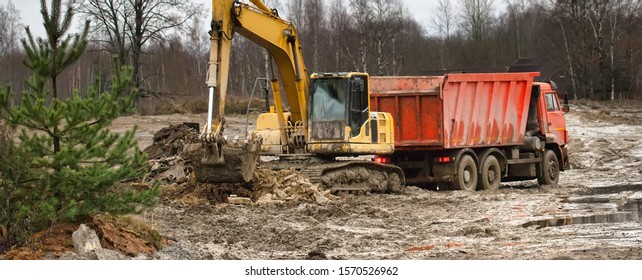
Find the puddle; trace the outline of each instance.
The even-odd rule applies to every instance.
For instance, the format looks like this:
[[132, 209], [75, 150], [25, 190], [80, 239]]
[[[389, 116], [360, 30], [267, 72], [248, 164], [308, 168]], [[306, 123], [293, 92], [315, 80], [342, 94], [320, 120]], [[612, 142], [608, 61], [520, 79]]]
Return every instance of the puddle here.
[[537, 229], [556, 226], [562, 226], [578, 224], [588, 224], [611, 223], [636, 222], [640, 222], [640, 218], [642, 217], [642, 199], [637, 199], [629, 202], [618, 208], [618, 212], [612, 213], [583, 216], [573, 216], [540, 220], [532, 221], [522, 224], [523, 227], [537, 226]]
[[627, 191], [642, 191], [642, 183], [627, 183], [629, 184], [615, 185], [596, 187], [592, 187], [579, 193], [579, 194], [588, 195], [606, 194], [617, 193]]

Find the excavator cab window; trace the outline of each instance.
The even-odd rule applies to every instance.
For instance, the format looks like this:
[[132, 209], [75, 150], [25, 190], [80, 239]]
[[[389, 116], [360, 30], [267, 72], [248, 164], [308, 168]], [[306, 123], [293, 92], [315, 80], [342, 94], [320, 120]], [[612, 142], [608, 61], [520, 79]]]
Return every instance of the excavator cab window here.
[[351, 137], [355, 137], [359, 135], [362, 125], [367, 121], [369, 117], [368, 102], [368, 92], [366, 88], [366, 76], [353, 76], [350, 80], [350, 107], [349, 122], [351, 129]]
[[311, 80], [310, 91], [312, 102], [310, 105], [310, 121], [334, 121], [345, 120], [346, 106], [349, 85], [347, 79], [335, 78], [320, 78]]

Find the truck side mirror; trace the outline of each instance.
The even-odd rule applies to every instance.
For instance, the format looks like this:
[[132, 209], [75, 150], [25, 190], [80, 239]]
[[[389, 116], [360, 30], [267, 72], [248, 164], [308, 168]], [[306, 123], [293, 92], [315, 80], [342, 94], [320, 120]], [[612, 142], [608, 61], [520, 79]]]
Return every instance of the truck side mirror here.
[[568, 113], [570, 110], [569, 111], [569, 106], [568, 104], [564, 104], [560, 107], [563, 107], [561, 108], [564, 113]]
[[564, 101], [561, 107], [561, 108], [564, 113], [568, 113], [570, 111], [568, 99], [568, 94], [565, 93], [564, 96]]

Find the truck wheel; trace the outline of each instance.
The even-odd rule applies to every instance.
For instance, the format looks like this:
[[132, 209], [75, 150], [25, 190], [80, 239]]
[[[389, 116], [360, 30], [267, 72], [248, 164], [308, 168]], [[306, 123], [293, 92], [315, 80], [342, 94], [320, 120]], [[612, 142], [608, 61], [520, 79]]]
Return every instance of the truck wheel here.
[[484, 190], [495, 190], [499, 189], [500, 185], [501, 177], [501, 170], [498, 159], [493, 155], [488, 155], [484, 161], [481, 167], [481, 175], [478, 184], [478, 188]]
[[557, 156], [552, 150], [546, 150], [542, 164], [542, 169], [541, 176], [538, 177], [538, 181], [539, 185], [548, 185], [557, 186], [559, 178], [559, 171], [560, 173], [559, 162]]
[[453, 186], [454, 189], [459, 190], [469, 191], [471, 192], [476, 190], [478, 177], [478, 173], [475, 161], [470, 155], [464, 155], [460, 160], [457, 169], [456, 175], [454, 179]]

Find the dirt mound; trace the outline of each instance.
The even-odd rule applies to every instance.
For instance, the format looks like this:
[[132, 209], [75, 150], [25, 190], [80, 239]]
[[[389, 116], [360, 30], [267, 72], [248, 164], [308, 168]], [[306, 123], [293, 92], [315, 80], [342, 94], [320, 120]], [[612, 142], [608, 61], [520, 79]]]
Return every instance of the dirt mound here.
[[33, 260], [44, 259], [48, 253], [54, 257], [58, 258], [68, 251], [74, 251], [71, 234], [78, 229], [79, 224], [71, 223], [61, 223], [55, 225], [48, 229], [38, 232], [31, 236], [25, 245], [14, 248], [5, 254], [5, 259], [12, 260]]
[[319, 186], [310, 182], [308, 177], [294, 170], [282, 170], [276, 171], [260, 168], [258, 168], [254, 175], [253, 193], [251, 198], [258, 203], [278, 203], [288, 201], [315, 201], [318, 203], [325, 203], [331, 200], [335, 200], [338, 198], [331, 194], [329, 190], [324, 190]]
[[44, 253], [41, 251], [35, 250], [29, 247], [25, 246], [24, 247], [20, 247], [14, 248], [9, 251], [4, 255], [3, 260], [40, 260], [44, 259]]
[[171, 125], [160, 130], [155, 133], [153, 139], [153, 143], [143, 151], [149, 155], [149, 159], [159, 159], [177, 155], [182, 151], [186, 144], [199, 142], [198, 138], [199, 134], [196, 127], [194, 125], [183, 124]]
[[166, 202], [177, 202], [184, 206], [198, 205], [213, 204], [217, 204], [226, 202], [229, 196], [234, 195], [241, 197], [249, 197], [253, 194], [248, 185], [240, 184], [217, 184], [197, 183], [192, 183], [174, 184], [161, 185], [161, 199]]
[[93, 224], [100, 238], [101, 244], [104, 248], [118, 250], [127, 255], [131, 256], [135, 256], [140, 254], [153, 255], [157, 249], [160, 249], [162, 244], [162, 238], [158, 232], [150, 227], [147, 223], [142, 220], [130, 216], [116, 217], [108, 215], [98, 215], [93, 218]]
[[[144, 221], [133, 216], [126, 216], [118, 217], [107, 215], [98, 215], [86, 224], [91, 228], [95, 229], [100, 239], [101, 246], [107, 249], [118, 250], [124, 254], [131, 256], [136, 256], [142, 253], [151, 256], [163, 245], [163, 239], [159, 233], [153, 229]], [[57, 259], [62, 257], [69, 252], [74, 252], [72, 237], [73, 232], [79, 228], [80, 223], [61, 223], [55, 225], [48, 229], [35, 234], [22, 246], [16, 247], [6, 253], [3, 259], [10, 260], [22, 260]]]
[[286, 170], [274, 171], [258, 167], [255, 171], [252, 182], [248, 184], [217, 184], [197, 182], [194, 169], [200, 167], [199, 163], [202, 156], [202, 151], [194, 147], [199, 143], [198, 132], [185, 124], [166, 127], [155, 133], [153, 144], [145, 150], [150, 156], [150, 169], [144, 180], [145, 183], [161, 182], [161, 199], [167, 202], [178, 202], [183, 205], [214, 204], [226, 202], [230, 196], [251, 198], [253, 202], [262, 203], [280, 203], [288, 201], [324, 203], [337, 198], [327, 191], [309, 181], [310, 179], [294, 170]]
[[174, 183], [181, 184], [186, 183], [190, 181], [194, 181], [195, 179], [192, 166], [181, 157], [179, 156], [169, 156], [171, 157], [150, 160], [150, 169], [143, 181], [153, 183], [156, 181], [160, 180], [162, 184], [170, 184]]
[[260, 204], [291, 202], [310, 202], [325, 203], [332, 200], [336, 200], [338, 198], [315, 184], [311, 183], [308, 177], [294, 170], [282, 170], [276, 171], [265, 169], [260, 167], [255, 171], [252, 183], [246, 184], [216, 184], [200, 183], [196, 182], [192, 179], [187, 179], [186, 183], [174, 183], [162, 185], [161, 188], [162, 192], [161, 197], [164, 201], [169, 202], [174, 201], [186, 206], [192, 205], [215, 204], [227, 202], [230, 196], [245, 197], [249, 198], [254, 202]]

